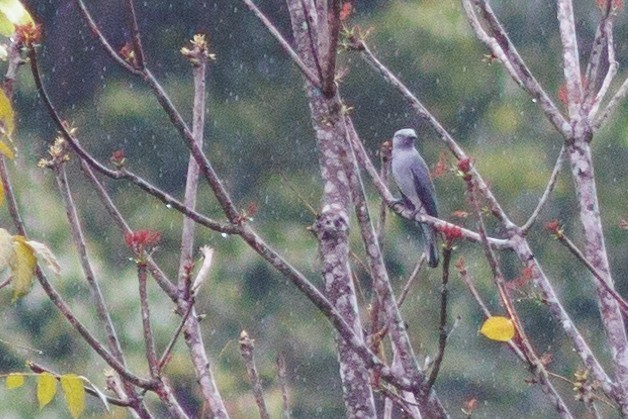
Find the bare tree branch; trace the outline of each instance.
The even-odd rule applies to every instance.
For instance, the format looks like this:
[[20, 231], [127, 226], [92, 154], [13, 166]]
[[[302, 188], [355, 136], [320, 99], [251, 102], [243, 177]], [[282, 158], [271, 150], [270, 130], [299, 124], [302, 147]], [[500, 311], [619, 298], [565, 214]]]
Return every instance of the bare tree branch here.
[[558, 12], [558, 17], [560, 32], [560, 36], [563, 48], [563, 69], [568, 100], [569, 115], [572, 120], [578, 117], [583, 100], [582, 74], [580, 68], [580, 58], [576, 34], [572, 0], [557, 0]]
[[142, 44], [141, 37], [139, 29], [133, 0], [125, 0], [125, 2], [129, 16], [129, 21], [132, 35], [133, 45], [137, 67], [141, 70], [145, 69], [145, 61], [144, 52]]
[[290, 57], [297, 66], [301, 72], [313, 86], [321, 86], [320, 78], [315, 75], [302, 60], [297, 53], [283, 37], [278, 30], [272, 23], [257, 7], [251, 0], [243, 0], [245, 4], [256, 16], [276, 39], [284, 50]]
[[[564, 137], [568, 137], [571, 129], [567, 121], [536, 79], [526, 65], [490, 6], [486, 0], [464, 0], [463, 4], [472, 28], [480, 41], [484, 43], [491, 51], [495, 57], [501, 61], [513, 79], [519, 84], [537, 101], [548, 119]], [[482, 26], [472, 5], [479, 9], [486, 24], [490, 30], [492, 37], [488, 35]]]
[[449, 269], [452, 252], [452, 247], [448, 245], [444, 247], [443, 253], [441, 295], [439, 333], [439, 344], [438, 351], [436, 356], [426, 385], [428, 389], [432, 388], [439, 374], [441, 364], [443, 360], [449, 334], [447, 329], [448, 301], [448, 291]]
[[244, 360], [250, 383], [252, 387], [258, 410], [261, 419], [269, 419], [270, 417], [264, 400], [263, 391], [260, 378], [255, 364], [253, 350], [254, 352], [254, 340], [249, 337], [248, 333], [244, 330], [242, 330], [239, 340], [241, 355]]
[[560, 151], [549, 180], [545, 190], [536, 207], [526, 223], [521, 228], [522, 235], [526, 233], [536, 221], [541, 211], [547, 202], [550, 195], [553, 191], [564, 162], [566, 154], [565, 146], [563, 146]]

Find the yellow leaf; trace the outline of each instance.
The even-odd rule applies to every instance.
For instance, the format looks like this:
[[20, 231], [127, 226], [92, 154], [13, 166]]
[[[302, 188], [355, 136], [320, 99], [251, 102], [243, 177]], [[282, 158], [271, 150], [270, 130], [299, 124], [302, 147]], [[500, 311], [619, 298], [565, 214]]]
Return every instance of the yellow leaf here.
[[38, 375], [37, 382], [37, 397], [39, 404], [40, 409], [47, 405], [54, 397], [57, 391], [56, 379], [51, 373], [45, 372]]
[[13, 389], [21, 387], [24, 383], [24, 375], [20, 373], [12, 373], [6, 377], [6, 388], [9, 389]]
[[[10, 100], [0, 88], [0, 121], [2, 124], [0, 132], [4, 133], [3, 137], [10, 138], [14, 130], [14, 111]], [[0, 3], [4, 0], [0, 0]]]
[[85, 407], [85, 391], [82, 378], [74, 374], [65, 374], [67, 375], [62, 375], [60, 379], [62, 388], [64, 392], [66, 403], [73, 418], [77, 418], [83, 411]]
[[483, 324], [479, 332], [489, 339], [496, 341], [506, 342], [512, 339], [515, 334], [515, 327], [511, 319], [500, 316], [491, 316]]
[[34, 23], [33, 19], [23, 6], [18, 0], [0, 0], [0, 34], [7, 36], [9, 36], [14, 32], [16, 24], [21, 24]]
[[33, 240], [29, 240], [25, 243], [35, 252], [36, 256], [40, 263], [44, 263], [48, 268], [56, 274], [59, 275], [61, 271], [61, 268], [55, 256], [51, 250], [44, 244]]
[[11, 262], [15, 256], [15, 253], [13, 247], [13, 239], [6, 229], [0, 229], [0, 272], [10, 266]]
[[10, 263], [13, 277], [12, 283], [13, 291], [13, 301], [27, 294], [30, 290], [32, 286], [33, 278], [37, 262], [33, 249], [27, 244], [26, 239], [22, 236], [13, 236], [13, 248], [16, 255]]
[[5, 142], [4, 141], [0, 141], [0, 154], [1, 154], [7, 157], [12, 160], [16, 157], [13, 150], [12, 147]]

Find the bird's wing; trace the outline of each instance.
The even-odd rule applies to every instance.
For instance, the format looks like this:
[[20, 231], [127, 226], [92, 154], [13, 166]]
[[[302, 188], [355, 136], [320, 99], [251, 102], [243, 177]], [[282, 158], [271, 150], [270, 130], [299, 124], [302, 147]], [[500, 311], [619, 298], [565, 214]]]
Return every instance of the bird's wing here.
[[414, 182], [413, 181], [416, 193], [427, 214], [434, 217], [438, 217], [434, 188], [432, 184], [428, 168], [424, 161], [420, 159], [420, 164], [412, 166], [411, 171]]

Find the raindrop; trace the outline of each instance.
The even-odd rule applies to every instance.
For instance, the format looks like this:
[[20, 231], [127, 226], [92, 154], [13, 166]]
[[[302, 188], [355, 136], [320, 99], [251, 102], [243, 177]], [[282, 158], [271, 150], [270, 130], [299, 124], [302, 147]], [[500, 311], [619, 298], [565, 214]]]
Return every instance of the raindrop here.
[[222, 234], [221, 232], [221, 236], [224, 238], [228, 238], [229, 235], [228, 234], [223, 232]]
[[532, 100], [533, 103], [536, 103], [537, 101], [536, 97], [535, 99], [534, 97]]
[[170, 204], [166, 204], [166, 208], [171, 209], [172, 209], [172, 205]]

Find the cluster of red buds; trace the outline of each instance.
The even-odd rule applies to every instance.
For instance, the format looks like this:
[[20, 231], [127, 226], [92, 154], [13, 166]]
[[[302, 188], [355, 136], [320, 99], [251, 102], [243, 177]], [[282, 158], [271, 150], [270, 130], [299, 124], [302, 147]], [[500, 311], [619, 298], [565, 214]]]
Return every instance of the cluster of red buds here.
[[110, 162], [119, 170], [123, 168], [126, 162], [126, 157], [124, 151], [125, 150], [120, 149], [113, 152], [110, 158]]
[[138, 230], [125, 233], [124, 238], [126, 244], [136, 255], [141, 256], [146, 251], [150, 252], [160, 241], [162, 236], [160, 232], [149, 230]]
[[558, 220], [553, 220], [545, 224], [545, 229], [547, 230], [558, 239], [562, 238], [564, 232], [562, 226]]
[[438, 229], [442, 232], [446, 242], [450, 245], [455, 241], [463, 237], [461, 228], [455, 225], [450, 225], [448, 224]]

